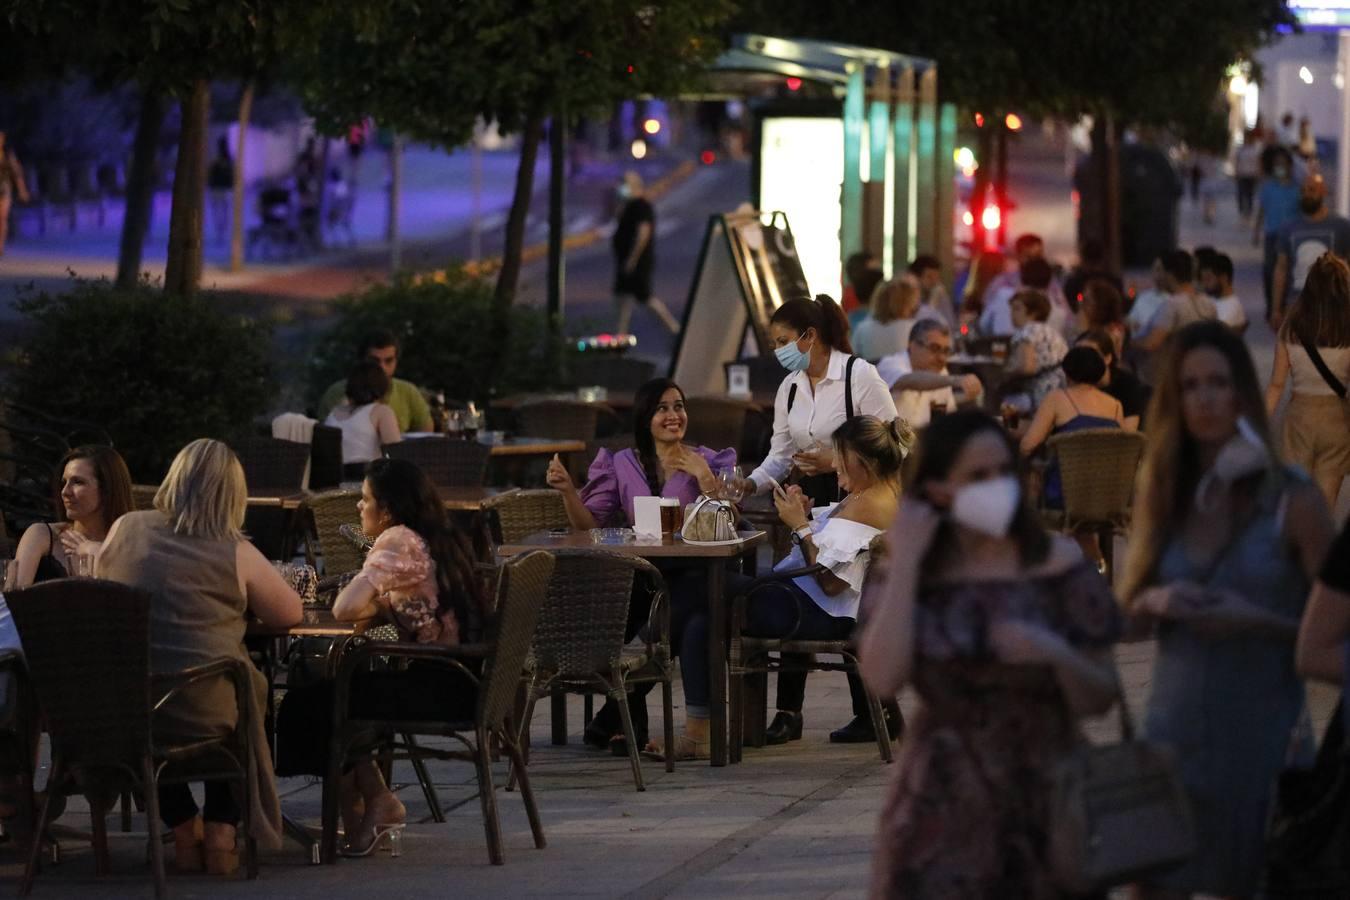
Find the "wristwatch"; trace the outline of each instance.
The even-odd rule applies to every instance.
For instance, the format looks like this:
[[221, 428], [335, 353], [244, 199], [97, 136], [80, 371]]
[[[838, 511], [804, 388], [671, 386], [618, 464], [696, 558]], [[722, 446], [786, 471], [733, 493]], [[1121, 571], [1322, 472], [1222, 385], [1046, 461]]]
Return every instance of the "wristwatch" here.
[[795, 546], [800, 546], [806, 538], [810, 537], [812, 533], [809, 524], [796, 528], [790, 536], [791, 543]]

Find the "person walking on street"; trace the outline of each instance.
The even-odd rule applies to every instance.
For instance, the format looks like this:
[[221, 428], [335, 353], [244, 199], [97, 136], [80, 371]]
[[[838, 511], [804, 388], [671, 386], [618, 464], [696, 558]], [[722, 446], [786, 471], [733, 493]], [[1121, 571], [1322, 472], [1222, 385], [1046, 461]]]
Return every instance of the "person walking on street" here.
[[1278, 236], [1281, 228], [1296, 217], [1298, 212], [1299, 190], [1293, 176], [1293, 156], [1282, 146], [1271, 146], [1262, 153], [1263, 179], [1259, 188], [1257, 208], [1253, 223], [1252, 244], [1263, 248], [1262, 268], [1266, 318], [1270, 319], [1273, 303], [1273, 278], [1278, 251]]
[[652, 277], [654, 265], [655, 209], [645, 196], [642, 179], [636, 172], [628, 171], [618, 191], [623, 204], [620, 210], [618, 224], [611, 241], [615, 262], [613, 289], [617, 311], [616, 334], [628, 332], [634, 301], [650, 310], [672, 335], [679, 333], [679, 325], [663, 302], [652, 295]]
[[31, 202], [22, 167], [17, 157], [6, 143], [6, 133], [0, 129], [0, 256], [3, 256], [7, 240], [9, 217], [13, 199], [16, 194], [20, 202], [26, 204]]
[[1277, 254], [1272, 282], [1272, 309], [1270, 319], [1272, 330], [1278, 331], [1290, 304], [1302, 289], [1312, 265], [1327, 252], [1332, 252], [1344, 259], [1350, 254], [1350, 219], [1331, 213], [1326, 202], [1326, 184], [1320, 174], [1310, 174], [1303, 180], [1299, 197], [1300, 216], [1282, 226], [1277, 239]]
[[1350, 264], [1328, 252], [1314, 263], [1297, 303], [1293, 305], [1279, 332], [1271, 378], [1266, 395], [1266, 410], [1273, 415], [1292, 373], [1292, 396], [1284, 419], [1283, 448], [1286, 460], [1303, 468], [1314, 480], [1333, 509], [1345, 476], [1350, 475], [1350, 409], [1347, 405], [1346, 387], [1350, 382]]
[[1244, 142], [1237, 148], [1235, 155], [1235, 173], [1237, 193], [1237, 206], [1240, 217], [1245, 220], [1252, 215], [1256, 188], [1261, 172], [1261, 159], [1265, 146], [1258, 132], [1253, 129], [1246, 134]]
[[223, 242], [229, 229], [230, 219], [229, 206], [234, 183], [235, 171], [234, 162], [229, 150], [227, 138], [223, 136], [218, 139], [216, 155], [211, 162], [208, 172], [207, 183], [211, 204], [212, 216], [217, 242]]
[[1252, 359], [1242, 339], [1216, 321], [1188, 325], [1172, 342], [1148, 416], [1150, 439], [1138, 480], [1136, 512], [1121, 595], [1128, 611], [1156, 630], [1158, 647], [1146, 717], [1146, 738], [1174, 751], [1200, 839], [1196, 854], [1181, 866], [1143, 878], [1140, 900], [1170, 900], [1199, 894], [1251, 899], [1261, 886], [1271, 786], [1290, 759], [1291, 738], [1305, 701], [1304, 686], [1294, 667], [1295, 640], [1310, 587], [1333, 537], [1330, 515], [1319, 491], [1275, 453]]

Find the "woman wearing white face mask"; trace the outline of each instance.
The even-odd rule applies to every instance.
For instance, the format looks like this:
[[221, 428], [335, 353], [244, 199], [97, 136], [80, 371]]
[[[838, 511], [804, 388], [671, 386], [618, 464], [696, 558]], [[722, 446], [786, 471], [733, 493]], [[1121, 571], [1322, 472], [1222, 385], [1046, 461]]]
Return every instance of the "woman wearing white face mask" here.
[[1017, 454], [998, 423], [980, 412], [962, 412], [935, 419], [921, 436], [915, 473], [887, 536], [889, 557], [863, 595], [862, 675], [874, 692], [887, 697], [911, 683], [924, 701], [923, 711], [908, 729], [898, 771], [884, 810], [874, 860], [872, 896], [916, 898], [979, 897], [1053, 898], [1063, 896], [1052, 882], [1046, 835], [1053, 766], [1081, 739], [1075, 719], [1104, 711], [1118, 694], [1110, 648], [1121, 632], [1121, 617], [1108, 585], [1068, 538], [1048, 535], [1023, 500], [1015, 473]]
[[871, 363], [853, 355], [846, 318], [838, 305], [829, 296], [819, 295], [814, 299], [800, 298], [789, 300], [775, 311], [769, 323], [777, 359], [789, 373], [777, 392], [770, 452], [764, 461], [746, 480], [746, 488], [755, 493], [767, 492], [775, 481], [796, 483], [817, 507], [840, 500], [831, 435], [849, 417], [867, 415], [889, 422], [898, 416], [889, 388]]
[[1122, 594], [1130, 611], [1157, 626], [1158, 645], [1146, 726], [1149, 739], [1174, 747], [1194, 810], [1201, 848], [1189, 863], [1148, 881], [1139, 896], [1171, 899], [1198, 893], [1228, 897], [1252, 897], [1261, 883], [1269, 794], [1286, 759], [1292, 732], [1304, 702], [1304, 688], [1294, 668], [1295, 637], [1309, 590], [1333, 534], [1322, 494], [1301, 475], [1281, 465], [1274, 452], [1256, 374], [1243, 341], [1219, 322], [1195, 323], [1177, 333], [1149, 411], [1150, 443], [1138, 481], [1138, 498]]

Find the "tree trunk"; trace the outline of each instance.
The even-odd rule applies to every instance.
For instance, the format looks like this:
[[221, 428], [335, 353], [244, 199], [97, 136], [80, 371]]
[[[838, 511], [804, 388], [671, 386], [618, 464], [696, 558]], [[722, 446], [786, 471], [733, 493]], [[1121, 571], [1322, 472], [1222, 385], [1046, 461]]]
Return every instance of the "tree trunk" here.
[[200, 284], [202, 271], [204, 194], [207, 163], [207, 142], [210, 99], [208, 81], [201, 79], [194, 83], [191, 94], [182, 104], [180, 136], [173, 189], [170, 228], [164, 286], [165, 293], [187, 296], [195, 294]]
[[127, 288], [134, 286], [139, 278], [144, 240], [150, 224], [155, 194], [155, 165], [158, 140], [166, 112], [164, 98], [155, 90], [147, 89], [142, 94], [131, 160], [127, 178], [125, 208], [120, 242], [116, 283], [118, 287]]
[[244, 218], [245, 214], [244, 167], [248, 131], [251, 115], [251, 109], [255, 92], [255, 81], [249, 80], [244, 86], [240, 99], [238, 113], [238, 135], [236, 147], [232, 192], [232, 209], [230, 255], [230, 271], [237, 272], [243, 268], [244, 256]]
[[543, 129], [544, 115], [539, 109], [533, 109], [527, 118], [523, 132], [514, 193], [505, 233], [501, 268], [498, 274], [494, 297], [496, 306], [502, 310], [509, 308], [513, 301], [520, 273], [526, 222], [532, 196], [534, 172]]
[[1120, 215], [1120, 179], [1117, 130], [1113, 118], [1106, 113], [1095, 117], [1091, 135], [1090, 167], [1091, 183], [1097, 194], [1093, 208], [1096, 214], [1084, 234], [1097, 237], [1102, 243], [1108, 266], [1115, 272], [1120, 272], [1123, 254]]
[[968, 209], [973, 218], [972, 229], [972, 260], [976, 260], [980, 254], [984, 252], [988, 241], [986, 230], [983, 223], [983, 212], [995, 167], [994, 148], [994, 136], [992, 127], [981, 127], [977, 134], [977, 165], [974, 182]]

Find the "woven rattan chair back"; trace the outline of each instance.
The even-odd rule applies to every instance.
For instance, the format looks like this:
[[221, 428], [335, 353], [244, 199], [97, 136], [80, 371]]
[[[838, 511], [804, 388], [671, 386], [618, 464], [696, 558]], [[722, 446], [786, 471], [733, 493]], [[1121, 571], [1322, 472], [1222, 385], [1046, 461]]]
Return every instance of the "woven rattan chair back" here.
[[309, 489], [318, 491], [336, 488], [342, 483], [343, 467], [341, 447], [342, 443], [342, 430], [333, 426], [315, 425], [312, 433], [311, 444]]
[[501, 728], [514, 710], [520, 679], [535, 633], [540, 610], [544, 603], [554, 566], [554, 555], [543, 551], [536, 551], [513, 558], [504, 563], [498, 581], [497, 616], [490, 630], [496, 645], [480, 690], [479, 724], [490, 731]]
[[447, 438], [421, 438], [384, 446], [389, 458], [406, 460], [418, 466], [437, 487], [477, 487], [485, 484], [491, 448], [478, 442]]
[[1109, 525], [1122, 527], [1128, 524], [1136, 476], [1146, 441], [1143, 434], [1108, 428], [1084, 430], [1052, 436], [1046, 444], [1059, 461], [1065, 508], [1064, 528], [1071, 529], [1085, 525]]
[[608, 669], [620, 659], [625, 641], [625, 630], [636, 573], [652, 569], [651, 564], [641, 559], [597, 550], [555, 550], [555, 566], [535, 635], [533, 654], [538, 669], [565, 678], [585, 678]]
[[52, 741], [69, 766], [120, 767], [137, 771], [150, 746], [149, 592], [118, 583], [84, 578], [48, 581], [5, 595], [20, 635], [37, 696]]
[[238, 441], [233, 445], [243, 467], [247, 485], [251, 495], [275, 491], [291, 493], [301, 491], [311, 450], [307, 444], [260, 436], [251, 436]]
[[739, 455], [743, 442], [746, 419], [752, 406], [746, 401], [723, 397], [690, 397], [685, 400], [688, 417], [688, 426], [685, 442], [696, 446], [700, 445], [719, 450], [730, 447], [736, 448]]
[[536, 400], [521, 404], [516, 410], [520, 433], [532, 437], [556, 439], [589, 441], [596, 437], [601, 416], [605, 415], [617, 418], [611, 409], [600, 404], [566, 400]]
[[514, 543], [532, 534], [556, 528], [567, 528], [569, 523], [561, 493], [551, 489], [513, 491], [491, 498], [484, 503], [483, 508], [488, 516], [493, 535], [493, 540], [499, 543]]
[[306, 504], [312, 516], [321, 556], [324, 576], [339, 575], [362, 568], [364, 554], [348, 540], [344, 538], [339, 530], [341, 526], [357, 521], [359, 515], [357, 504], [361, 496], [360, 491], [340, 490], [325, 492], [311, 496]]

